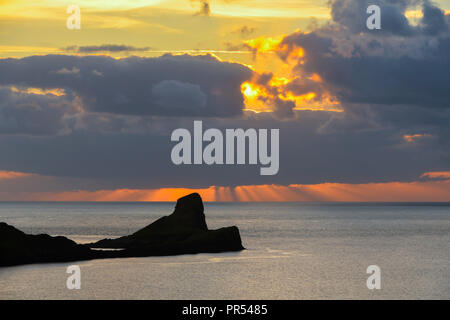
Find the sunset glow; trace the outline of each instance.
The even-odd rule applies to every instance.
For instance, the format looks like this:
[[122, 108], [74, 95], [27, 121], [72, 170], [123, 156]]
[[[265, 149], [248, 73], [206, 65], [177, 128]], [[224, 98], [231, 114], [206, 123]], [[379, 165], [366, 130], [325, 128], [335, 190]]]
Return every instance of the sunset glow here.
[[[172, 201], [189, 192], [200, 192], [206, 201], [448, 201], [448, 110], [447, 79], [450, 2], [445, 0], [405, 2], [391, 1], [388, 8], [394, 13], [384, 16], [383, 33], [372, 31], [365, 23], [366, 12], [359, 2], [351, 0], [305, 1], [286, 0], [226, 1], [152, 0], [119, 1], [81, 0], [73, 4], [63, 0], [0, 0], [0, 143], [4, 152], [0, 169], [0, 200], [111, 201]], [[260, 179], [238, 166], [216, 171], [214, 167], [193, 166], [181, 171], [170, 162], [171, 134], [175, 128], [189, 128], [194, 120], [202, 120], [208, 128], [277, 128], [280, 133], [280, 171], [269, 179]], [[68, 5], [78, 6], [80, 26], [74, 29], [68, 23], [72, 18]], [[421, 72], [420, 80], [410, 77], [411, 72]]]
[[19, 172], [9, 171], [0, 171], [0, 181], [2, 180], [17, 179], [29, 177], [33, 176], [31, 175], [33, 174]]
[[322, 201], [335, 202], [393, 202], [397, 201], [408, 202], [448, 201], [448, 195], [450, 191], [450, 172], [435, 172], [433, 173], [425, 173], [423, 177], [443, 179], [435, 181], [374, 183], [361, 184], [327, 183], [308, 185], [293, 184], [285, 186], [279, 185], [253, 185], [230, 187], [213, 186], [206, 188], [168, 188], [139, 190], [135, 189], [102, 190], [94, 191], [49, 192], [17, 193], [12, 194], [5, 192], [0, 192], [0, 201], [86, 201], [109, 202], [147, 202], [172, 202], [185, 195], [194, 192], [200, 193], [204, 201], [211, 202], [281, 202], [285, 201], [294, 202], [318, 202]]
[[429, 137], [432, 135], [428, 134], [412, 134], [410, 135], [404, 135], [404, 139], [408, 142], [414, 142], [419, 139]]
[[450, 171], [442, 171], [440, 172], [427, 172], [422, 175], [421, 178], [439, 179], [450, 179]]

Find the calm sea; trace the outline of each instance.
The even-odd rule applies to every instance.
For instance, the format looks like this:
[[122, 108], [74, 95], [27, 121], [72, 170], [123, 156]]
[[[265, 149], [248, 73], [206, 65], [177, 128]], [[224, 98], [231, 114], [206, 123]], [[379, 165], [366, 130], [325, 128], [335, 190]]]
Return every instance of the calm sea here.
[[[327, 204], [281, 203], [205, 203], [205, 214], [210, 229], [237, 224], [246, 250], [238, 253], [185, 255], [179, 256], [97, 260], [71, 263], [28, 265], [0, 269], [0, 299], [386, 299], [450, 299], [450, 204], [351, 204], [347, 203]], [[0, 203], [0, 219], [28, 233], [46, 233], [66, 236], [80, 243], [95, 241], [102, 238], [122, 236], [142, 228], [156, 219], [173, 211], [174, 203]], [[66, 267], [75, 263], [81, 267], [81, 290], [66, 289]], [[381, 290], [369, 290], [365, 284], [369, 275], [365, 271], [370, 264], [381, 268]]]

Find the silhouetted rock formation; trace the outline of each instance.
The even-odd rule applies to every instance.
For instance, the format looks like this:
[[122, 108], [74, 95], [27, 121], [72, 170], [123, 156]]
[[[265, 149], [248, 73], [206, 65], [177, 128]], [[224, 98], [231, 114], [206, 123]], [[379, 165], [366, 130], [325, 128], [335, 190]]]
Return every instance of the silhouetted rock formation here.
[[89, 245], [92, 248], [121, 248], [126, 249], [138, 255], [143, 251], [147, 255], [166, 255], [188, 253], [235, 251], [243, 250], [239, 233], [238, 227], [229, 227], [216, 230], [208, 230], [205, 219], [204, 210], [202, 200], [199, 194], [194, 193], [178, 199], [174, 212], [171, 215], [162, 217], [144, 228], [139, 230], [131, 235], [115, 239], [104, 239]]
[[77, 244], [73, 241], [61, 236], [53, 237], [45, 234], [35, 235], [29, 235], [1, 221], [0, 226], [0, 266], [16, 265], [21, 264], [49, 262], [64, 262], [69, 261], [90, 259], [92, 256], [92, 250], [82, 245]]
[[[208, 230], [205, 219], [203, 203], [199, 194], [194, 193], [178, 199], [174, 212], [170, 215], [161, 218], [133, 234], [115, 239], [104, 239], [97, 242], [85, 245], [80, 245], [64, 237], [51, 237], [47, 235], [28, 235], [5, 223], [0, 223], [0, 266], [45, 262], [60, 262], [107, 258], [156, 256], [201, 253], [215, 253], [229, 251], [239, 251], [244, 249], [242, 245], [238, 228], [234, 226], [222, 228], [217, 230]], [[91, 250], [91, 248], [123, 249], [112, 251]]]

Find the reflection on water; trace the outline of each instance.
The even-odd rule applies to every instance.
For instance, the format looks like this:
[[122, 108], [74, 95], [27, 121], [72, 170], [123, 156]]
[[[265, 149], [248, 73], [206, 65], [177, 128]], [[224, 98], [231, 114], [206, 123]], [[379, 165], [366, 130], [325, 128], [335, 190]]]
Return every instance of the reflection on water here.
[[[409, 298], [450, 299], [450, 206], [439, 206], [331, 204], [207, 204], [206, 209], [207, 224], [211, 229], [227, 225], [238, 225], [246, 250], [236, 253], [185, 255], [179, 256], [96, 260], [70, 263], [30, 265], [0, 269], [0, 299], [7, 299], [201, 299], [354, 299]], [[80, 243], [92, 242], [102, 238], [126, 235], [171, 212], [174, 204], [63, 204], [9, 204], [0, 204], [0, 219], [27, 232], [67, 236]], [[82, 281], [81, 290], [66, 290], [66, 267], [76, 263], [81, 267]], [[366, 268], [374, 264], [380, 266], [382, 273], [382, 290], [368, 290], [366, 286]]]

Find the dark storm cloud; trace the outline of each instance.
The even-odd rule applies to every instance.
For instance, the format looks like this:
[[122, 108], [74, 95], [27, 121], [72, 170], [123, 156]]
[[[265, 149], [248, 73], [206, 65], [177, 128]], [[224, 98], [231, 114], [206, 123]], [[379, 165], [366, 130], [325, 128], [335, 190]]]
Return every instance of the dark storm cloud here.
[[[410, 123], [407, 127], [399, 129], [376, 118], [369, 118], [359, 111], [348, 115], [337, 115], [325, 112], [297, 111], [295, 120], [281, 121], [268, 114], [258, 114], [239, 119], [202, 119], [205, 128], [280, 128], [280, 170], [277, 176], [259, 176], [259, 166], [210, 166], [204, 165], [174, 166], [169, 157], [174, 143], [169, 141], [172, 130], [182, 127], [192, 131], [193, 119], [171, 118], [156, 118], [151, 129], [139, 134], [118, 132], [108, 134], [78, 131], [67, 135], [49, 136], [0, 136], [0, 149], [9, 151], [0, 157], [0, 169], [34, 173], [69, 179], [87, 179], [84, 187], [79, 180], [72, 188], [91, 189], [181, 187], [206, 187], [211, 185], [282, 184], [297, 183], [348, 182], [358, 183], [382, 181], [413, 181], [426, 171], [441, 170], [446, 164], [444, 155], [448, 153], [433, 131], [419, 123]], [[431, 137], [418, 142], [408, 143], [402, 135], [415, 133], [424, 128]]]
[[[317, 72], [326, 82], [333, 93], [337, 95], [341, 102], [385, 104], [393, 105], [404, 104], [417, 105], [425, 107], [439, 107], [446, 108], [450, 107], [450, 93], [448, 86], [450, 79], [450, 57], [445, 59], [437, 58], [426, 58], [418, 59], [407, 57], [390, 58], [380, 57], [344, 57], [334, 56], [332, 57], [316, 57], [307, 62], [306, 68]], [[446, 43], [450, 39], [443, 39]]]
[[133, 52], [146, 51], [151, 49], [151, 47], [138, 47], [123, 45], [109, 44], [105, 44], [103, 45], [80, 46], [70, 46], [63, 49], [70, 52], [86, 53], [105, 52]]
[[[381, 10], [381, 30], [376, 30], [380, 34], [388, 34], [406, 36], [416, 36], [424, 34], [431, 35], [436, 35], [448, 30], [448, 24], [444, 12], [430, 1], [410, 0], [331, 0], [331, 12], [333, 21], [354, 33], [367, 32], [366, 21], [369, 15], [365, 12], [370, 5], [378, 5]], [[422, 8], [423, 16], [417, 26], [411, 24], [405, 15], [407, 9], [417, 8], [418, 5]]]
[[[282, 58], [288, 57], [289, 51], [298, 46], [304, 47], [306, 54], [305, 62], [296, 66], [300, 73], [318, 73], [324, 81], [324, 86], [344, 104], [348, 103], [367, 104], [420, 106], [426, 108], [450, 108], [450, 91], [447, 86], [450, 81], [450, 35], [442, 21], [443, 12], [428, 2], [423, 2], [424, 14], [422, 21], [420, 37], [411, 37], [404, 32], [394, 37], [386, 37], [366, 29], [364, 34], [354, 34], [341, 26], [356, 27], [351, 17], [357, 17], [355, 10], [360, 11], [369, 2], [365, 1], [336, 0], [332, 4], [334, 11], [333, 17], [337, 25], [327, 26], [307, 34], [298, 32], [284, 38], [283, 43], [287, 49], [279, 53]], [[406, 6], [406, 1], [382, 1], [396, 7], [402, 16]], [[386, 20], [384, 11], [382, 11], [382, 19]], [[383, 29], [387, 26], [383, 24]]]
[[421, 21], [421, 25], [424, 33], [430, 35], [436, 35], [440, 33], [448, 31], [449, 27], [448, 20], [446, 19], [444, 11], [434, 5], [428, 1], [425, 1], [423, 5], [423, 17]]
[[[229, 117], [241, 114], [243, 107], [243, 99], [240, 89], [241, 83], [251, 77], [252, 71], [243, 65], [232, 63], [222, 62], [211, 56], [178, 56], [166, 55], [156, 58], [145, 58], [133, 57], [122, 59], [115, 59], [103, 56], [89, 56], [83, 57], [55, 55], [35, 56], [19, 59], [0, 59], [0, 86], [25, 86], [45, 89], [54, 88], [62, 88], [81, 98], [83, 106], [87, 111], [134, 115], [207, 116]], [[161, 97], [155, 88], [165, 81], [172, 84], [175, 96], [180, 96], [180, 86], [194, 86], [196, 90], [184, 90], [182, 97], [187, 103], [172, 105], [173, 99]], [[200, 94], [202, 102], [197, 104]], [[194, 103], [189, 105], [189, 101]]]
[[76, 112], [76, 107], [73, 102], [61, 97], [49, 94], [45, 95], [24, 93], [11, 91], [10, 88], [0, 88], [0, 134], [34, 134], [38, 135], [47, 134], [55, 134], [67, 128], [63, 117], [68, 116]]
[[199, 85], [172, 80], [165, 80], [154, 85], [152, 89], [152, 93], [155, 98], [157, 105], [161, 107], [167, 106], [175, 109], [180, 113], [177, 115], [183, 115], [181, 110], [185, 110], [188, 116], [192, 109], [199, 110], [199, 111], [206, 107], [207, 97], [202, 91]]
[[[332, 1], [334, 22], [307, 33], [298, 32], [285, 37], [279, 56], [287, 61], [290, 51], [301, 45], [305, 50], [304, 64], [299, 62], [294, 71], [297, 78], [281, 89], [299, 95], [309, 92], [328, 93], [337, 96], [345, 112], [296, 111], [287, 101], [266, 101], [277, 107], [273, 114], [244, 112], [240, 84], [251, 79], [269, 90], [279, 90], [270, 86], [273, 74], [255, 74], [245, 66], [219, 61], [212, 57], [172, 56], [168, 55], [158, 58], [130, 58], [117, 60], [106, 57], [47, 56], [0, 60], [0, 85], [7, 86], [0, 91], [0, 149], [0, 170], [25, 172], [54, 177], [59, 182], [43, 186], [34, 176], [36, 192], [52, 186], [52, 190], [181, 187], [207, 187], [212, 185], [285, 184], [295, 183], [304, 184], [327, 182], [361, 183], [391, 181], [415, 181], [426, 171], [450, 171], [450, 74], [450, 37], [442, 20], [442, 11], [428, 2], [416, 2], [424, 8], [423, 20], [413, 26], [404, 20], [404, 11], [410, 7], [411, 1], [382, 1], [390, 8], [382, 25], [387, 32], [358, 32], [360, 23], [365, 23], [367, 1], [337, 1]], [[194, 119], [203, 121], [203, 128], [249, 128], [280, 129], [280, 172], [274, 176], [259, 176], [259, 166], [176, 166], [171, 163], [170, 152], [175, 143], [169, 141], [172, 130], [179, 128], [192, 129]], [[32, 87], [44, 89], [61, 88], [65, 90], [65, 96], [39, 95], [11, 92], [10, 85], [22, 88]], [[357, 11], [363, 9], [361, 22], [351, 20]], [[308, 77], [314, 73], [320, 75], [322, 82], [310, 81]], [[410, 134], [424, 137], [410, 141], [404, 138]], [[272, 91], [271, 96], [278, 97], [279, 91]]]

